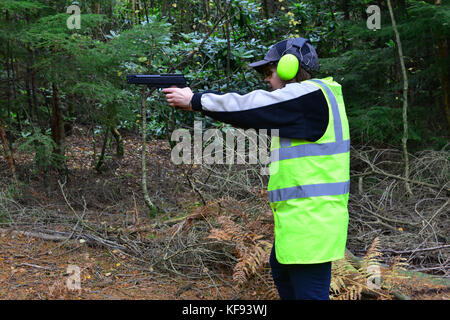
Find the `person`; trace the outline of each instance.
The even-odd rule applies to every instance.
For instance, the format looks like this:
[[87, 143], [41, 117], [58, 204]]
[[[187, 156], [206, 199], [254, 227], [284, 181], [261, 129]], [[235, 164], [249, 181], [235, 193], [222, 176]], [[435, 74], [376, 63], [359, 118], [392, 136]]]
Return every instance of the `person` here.
[[350, 166], [350, 144], [349, 129], [341, 86], [330, 77], [319, 79], [311, 77], [319, 70], [318, 56], [310, 41], [304, 38], [293, 38], [279, 41], [271, 47], [263, 59], [248, 65], [264, 75], [264, 81], [270, 85], [270, 91], [258, 89], [245, 94], [212, 92], [194, 92], [189, 88], [167, 88], [163, 90], [169, 105], [180, 109], [198, 111], [217, 120], [245, 129], [279, 129], [279, 136], [271, 138], [271, 152], [278, 155], [270, 161], [277, 161], [278, 169], [270, 174], [268, 185], [268, 197], [274, 216], [274, 243], [270, 257], [271, 273], [281, 299], [329, 300], [332, 261], [344, 258], [347, 237]]

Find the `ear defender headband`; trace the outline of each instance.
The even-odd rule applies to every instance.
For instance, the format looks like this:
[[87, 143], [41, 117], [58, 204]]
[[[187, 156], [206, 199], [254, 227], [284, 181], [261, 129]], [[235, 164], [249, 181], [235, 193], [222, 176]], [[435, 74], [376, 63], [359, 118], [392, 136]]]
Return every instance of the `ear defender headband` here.
[[298, 51], [301, 56], [301, 48], [307, 40], [303, 38], [295, 38], [292, 43], [283, 53], [277, 65], [277, 73], [280, 79], [287, 81], [293, 79], [296, 75], [299, 69], [299, 59], [294, 54], [290, 53], [285, 53], [293, 48]]

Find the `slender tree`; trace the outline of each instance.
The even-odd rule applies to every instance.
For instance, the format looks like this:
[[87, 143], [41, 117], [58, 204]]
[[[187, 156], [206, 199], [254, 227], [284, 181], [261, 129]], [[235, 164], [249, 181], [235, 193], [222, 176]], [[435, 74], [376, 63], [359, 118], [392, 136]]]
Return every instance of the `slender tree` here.
[[[395, 35], [398, 52], [403, 79], [403, 108], [402, 110], [403, 128], [402, 146], [405, 163], [405, 170], [404, 168], [405, 175], [405, 179], [409, 179], [409, 160], [407, 148], [408, 134], [408, 121], [407, 117], [408, 103], [408, 79], [403, 55], [403, 51], [399, 33], [392, 8], [391, 1], [387, 0], [388, 6], [393, 28]], [[413, 195], [409, 184], [406, 180], [405, 185], [408, 194]]]

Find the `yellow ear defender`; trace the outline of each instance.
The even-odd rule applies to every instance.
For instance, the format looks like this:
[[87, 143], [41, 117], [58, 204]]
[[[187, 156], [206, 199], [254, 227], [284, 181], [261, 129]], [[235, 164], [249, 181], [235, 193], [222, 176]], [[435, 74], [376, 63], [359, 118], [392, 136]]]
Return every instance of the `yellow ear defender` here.
[[277, 65], [277, 72], [280, 79], [287, 81], [293, 79], [296, 75], [299, 69], [299, 61], [297, 57], [295, 55], [291, 54], [286, 54], [282, 56]]
[[297, 50], [301, 56], [301, 49], [307, 40], [303, 38], [295, 38], [288, 47], [289, 48], [285, 49], [278, 63], [277, 68], [277, 72], [280, 78], [281, 79], [286, 81], [291, 80], [295, 77], [299, 70], [299, 66], [300, 62], [298, 57], [291, 53], [284, 54], [292, 50]]

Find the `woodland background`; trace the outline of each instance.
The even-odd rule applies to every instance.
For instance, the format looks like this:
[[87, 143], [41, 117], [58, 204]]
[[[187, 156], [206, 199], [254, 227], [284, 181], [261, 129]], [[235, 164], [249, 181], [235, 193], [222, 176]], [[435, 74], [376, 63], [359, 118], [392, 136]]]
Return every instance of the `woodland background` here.
[[[222, 298], [277, 299], [266, 260], [273, 240], [271, 214], [265, 192], [267, 177], [259, 175], [260, 165], [174, 165], [170, 160], [172, 130], [180, 128], [192, 129], [194, 120], [203, 120], [204, 128], [235, 129], [195, 113], [175, 111], [168, 107], [162, 94], [126, 84], [127, 73], [183, 73], [193, 91], [213, 90], [245, 92], [265, 87], [260, 76], [246, 65], [262, 57], [273, 43], [289, 37], [308, 37], [318, 52], [321, 69], [316, 78], [331, 76], [342, 85], [351, 133], [351, 170], [350, 221], [347, 259], [333, 264], [332, 299], [449, 299], [449, 138], [450, 126], [448, 41], [449, 37], [450, 1], [392, 0], [392, 16], [387, 1], [349, 0], [300, 1], [276, 0], [221, 1], [203, 0], [184, 1], [134, 0], [97, 1], [0, 0], [0, 230], [1, 298], [51, 299], [56, 298], [135, 299]], [[63, 285], [69, 263], [82, 266], [82, 290], [70, 291]], [[378, 4], [381, 14], [381, 29], [371, 31], [366, 25], [368, 6]], [[74, 3], [81, 8], [81, 29], [69, 29], [67, 7]], [[382, 270], [381, 285], [374, 274], [373, 264]]]

